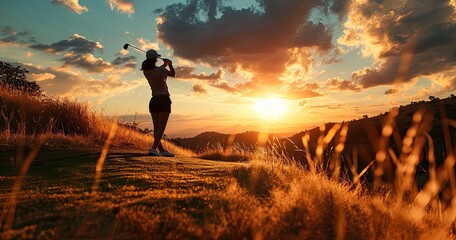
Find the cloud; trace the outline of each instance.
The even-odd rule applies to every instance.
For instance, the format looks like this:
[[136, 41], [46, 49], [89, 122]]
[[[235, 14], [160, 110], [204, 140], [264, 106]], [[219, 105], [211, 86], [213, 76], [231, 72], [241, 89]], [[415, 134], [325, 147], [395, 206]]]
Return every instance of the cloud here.
[[132, 1], [130, 0], [108, 0], [111, 10], [114, 10], [115, 7], [120, 13], [122, 13], [129, 15], [135, 13], [135, 7]]
[[456, 33], [455, 8], [450, 5], [448, 1], [418, 0], [404, 1], [385, 0], [383, 1], [354, 1], [348, 11], [348, 19], [345, 24], [344, 35], [337, 41], [347, 46], [356, 47], [361, 47], [364, 56], [372, 56], [376, 61], [373, 66], [355, 71], [352, 75], [352, 79], [359, 83], [365, 88], [381, 85], [389, 85], [404, 82], [408, 82], [419, 76], [426, 76], [456, 68]]
[[96, 42], [89, 40], [83, 36], [75, 33], [70, 37], [68, 39], [59, 41], [60, 42], [53, 43], [49, 45], [45, 44], [38, 44], [30, 46], [31, 48], [51, 53], [72, 52], [76, 54], [85, 54], [92, 53], [96, 50], [101, 50], [104, 48], [102, 44], [98, 42]]
[[193, 84], [192, 89], [193, 92], [199, 94], [206, 94], [207, 92], [207, 90], [202, 86], [204, 85], [198, 84]]
[[145, 50], [152, 49], [156, 50], [160, 50], [159, 44], [156, 42], [151, 42], [143, 38], [138, 38], [137, 41], [140, 46], [141, 49]]
[[440, 94], [449, 93], [454, 93], [455, 90], [456, 92], [456, 69], [452, 69], [452, 70], [431, 75], [431, 76], [428, 77], [433, 81], [433, 85], [434, 89], [433, 90], [434, 94], [436, 93]]
[[136, 59], [138, 59], [134, 56], [129, 56], [125, 57], [119, 56], [111, 62], [113, 65], [119, 67], [124, 68], [128, 68], [135, 69], [136, 67]]
[[[221, 68], [215, 73], [208, 74], [203, 72], [196, 74], [193, 72], [197, 69], [193, 67], [184, 66], [175, 68], [176, 72], [176, 77], [180, 79], [185, 79], [205, 81], [203, 83], [215, 88], [221, 89], [229, 93], [243, 93], [247, 92], [249, 88], [248, 84], [250, 84], [253, 82], [233, 84], [231, 86], [224, 78], [224, 72]], [[195, 88], [192, 89], [195, 91]], [[206, 89], [203, 90], [206, 91]], [[201, 84], [196, 84], [199, 85]]]
[[50, 80], [54, 79], [56, 76], [54, 74], [45, 72], [47, 73], [38, 73], [40, 74], [33, 73], [29, 74], [28, 77], [30, 80], [39, 82], [43, 81]]
[[323, 94], [318, 92], [319, 88], [320, 90], [320, 85], [317, 83], [305, 83], [293, 82], [295, 83], [291, 83], [287, 86], [281, 91], [285, 97], [286, 95], [288, 99], [301, 100], [306, 98], [310, 98], [314, 97], [323, 96]]
[[91, 54], [75, 54], [72, 52], [68, 52], [70, 53], [65, 54], [65, 57], [61, 59], [64, 61], [64, 67], [67, 66], [73, 66], [81, 68], [86, 70], [91, 73], [98, 73], [111, 71], [113, 68], [112, 64], [103, 60], [103, 58], [97, 58], [95, 57]]
[[385, 95], [389, 95], [394, 94], [400, 92], [398, 91], [400, 90], [396, 89], [390, 88], [392, 89], [387, 89], [384, 93]]
[[339, 16], [339, 20], [342, 21], [345, 16], [347, 12], [349, 4], [351, 0], [334, 0], [332, 5], [331, 6], [331, 10]]
[[341, 91], [350, 90], [355, 91], [359, 91], [361, 90], [361, 86], [357, 85], [356, 82], [349, 80], [345, 80], [338, 78], [331, 78], [333, 79], [329, 79], [326, 84], [327, 84], [329, 89], [333, 89]]
[[121, 49], [119, 53], [115, 54], [118, 56], [119, 55], [124, 56], [129, 54], [129, 51], [124, 49]]
[[80, 15], [81, 14], [88, 11], [88, 8], [79, 4], [79, 0], [53, 0], [52, 3], [55, 4], [64, 6], [74, 12]]
[[215, 73], [208, 74], [203, 72], [196, 74], [193, 72], [197, 69], [193, 67], [184, 66], [180, 67], [176, 67], [175, 69], [177, 74], [176, 77], [183, 79], [189, 79], [208, 80], [215, 81], [223, 79], [224, 73], [222, 69], [220, 69]]
[[[67, 39], [50, 44], [39, 44], [31, 45], [30, 48], [38, 50], [64, 56], [60, 59], [63, 63], [63, 67], [69, 67], [71, 66], [83, 69], [91, 73], [101, 73], [116, 70], [119, 72], [126, 72], [131, 71], [136, 68], [136, 56], [125, 57], [117, 56], [112, 63], [107, 61], [100, 57], [94, 57], [93, 52], [103, 50], [103, 45], [99, 42], [90, 40], [85, 37], [78, 34], [74, 34]], [[123, 53], [121, 51], [118, 55]]]
[[[324, 54], [333, 50], [332, 35], [332, 28], [317, 20], [310, 20], [312, 10], [322, 7], [328, 7], [333, 3], [314, 0], [310, 1], [294, 0], [283, 1], [271, 0], [259, 0], [257, 8], [237, 9], [224, 5], [224, 1], [204, 1], [192, 0], [185, 4], [179, 3], [171, 5], [161, 11], [157, 23], [158, 39], [173, 49], [175, 55], [195, 62], [206, 63], [213, 67], [223, 68], [235, 73], [241, 68], [253, 73], [250, 83], [243, 86], [246, 94], [272, 92], [276, 89], [288, 84], [278, 80], [285, 68], [285, 64], [293, 53], [292, 49], [314, 49], [320, 54]], [[234, 90], [229, 85], [224, 84], [218, 85], [230, 91]], [[298, 64], [311, 64], [310, 60]], [[309, 67], [303, 66], [304, 70]]]
[[35, 80], [41, 79], [40, 85], [47, 95], [62, 97], [79, 97], [90, 98], [88, 97], [96, 98], [99, 102], [117, 94], [129, 91], [135, 88], [146, 84], [143, 78], [131, 81], [122, 81], [120, 75], [112, 74], [104, 79], [96, 79], [91, 77], [87, 77], [79, 73], [71, 72], [64, 68], [54, 67], [40, 67], [29, 64], [19, 64], [30, 72], [28, 76]]
[[36, 43], [36, 39], [35, 38], [30, 32], [26, 31], [18, 31], [14, 30], [11, 26], [5, 25], [0, 30], [0, 46], [29, 46], [27, 45]]

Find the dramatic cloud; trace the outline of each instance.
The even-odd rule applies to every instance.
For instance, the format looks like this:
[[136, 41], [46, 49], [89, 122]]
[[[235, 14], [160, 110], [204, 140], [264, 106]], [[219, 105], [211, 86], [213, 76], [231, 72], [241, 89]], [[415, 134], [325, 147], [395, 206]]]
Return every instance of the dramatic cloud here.
[[88, 11], [87, 7], [83, 6], [82, 7], [79, 3], [79, 0], [54, 0], [51, 2], [58, 5], [62, 5], [74, 12], [80, 15], [81, 14]]
[[3, 26], [0, 31], [0, 46], [4, 46], [8, 45], [15, 46], [27, 46], [27, 45], [36, 43], [36, 40], [34, 36], [32, 36], [30, 32], [24, 31], [18, 31], [14, 30], [11, 26]]
[[[247, 92], [267, 93], [273, 91], [272, 89], [285, 86], [278, 78], [285, 69], [285, 65], [292, 53], [288, 50], [307, 48], [315, 49], [322, 54], [328, 52], [333, 48], [331, 28], [320, 22], [310, 19], [312, 10], [322, 7], [329, 7], [323, 1], [313, 0], [308, 1], [296, 0], [279, 1], [275, 0], [258, 0], [259, 8], [237, 9], [223, 5], [223, 1], [203, 1], [193, 0], [185, 4], [173, 4], [162, 10], [157, 22], [158, 37], [162, 42], [171, 47], [176, 55], [195, 62], [203, 62], [212, 66], [227, 69], [234, 73], [240, 69], [255, 73], [251, 83], [245, 85]], [[228, 85], [220, 85], [227, 89], [232, 90]], [[339, 6], [337, 11], [342, 11]]]
[[193, 92], [195, 93], [202, 94], [206, 94], [207, 92], [207, 90], [202, 86], [204, 85], [198, 84], [193, 84], [192, 89]]
[[342, 91], [349, 90], [355, 91], [359, 91], [361, 90], [361, 86], [357, 85], [353, 81], [349, 80], [343, 80], [339, 78], [331, 78], [333, 79], [329, 79], [327, 83], [329, 89], [333, 89]]
[[178, 74], [176, 77], [183, 79], [193, 79], [206, 80], [210, 80], [214, 81], [221, 80], [223, 77], [224, 72], [220, 69], [215, 73], [209, 74], [209, 75], [203, 72], [198, 74], [193, 73], [197, 69], [193, 67], [182, 66], [184, 67], [176, 67], [176, 69], [175, 69]]
[[114, 10], [115, 7], [119, 12], [129, 15], [133, 14], [135, 11], [135, 7], [132, 1], [130, 0], [108, 0], [111, 10]]
[[334, 0], [332, 6], [331, 5], [331, 10], [339, 16], [339, 20], [343, 20], [343, 19], [345, 16], [348, 9], [348, 6], [351, 0]]
[[49, 45], [43, 44], [39, 44], [30, 46], [31, 48], [47, 52], [54, 53], [68, 52], [72, 52], [76, 54], [85, 54], [92, 53], [96, 50], [102, 50], [103, 46], [98, 42], [96, 42], [89, 40], [83, 36], [77, 34], [73, 34], [72, 36], [65, 40], [60, 41]]
[[441, 0], [415, 0], [407, 1], [384, 0], [380, 1], [355, 1], [350, 6], [343, 36], [338, 41], [342, 44], [355, 47], [362, 47], [363, 56], [371, 56], [377, 60], [374, 66], [355, 71], [352, 76], [353, 80], [360, 83], [364, 88], [410, 81], [415, 78], [454, 69], [456, 65], [456, 29], [455, 8], [451, 6], [449, 1]]

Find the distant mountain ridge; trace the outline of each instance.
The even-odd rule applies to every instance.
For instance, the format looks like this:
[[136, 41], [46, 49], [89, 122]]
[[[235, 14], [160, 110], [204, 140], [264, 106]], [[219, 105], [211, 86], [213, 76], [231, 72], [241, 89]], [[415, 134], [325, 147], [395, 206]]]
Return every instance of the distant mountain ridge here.
[[210, 131], [201, 133], [194, 137], [188, 138], [174, 138], [170, 140], [179, 146], [180, 146], [196, 151], [201, 151], [205, 149], [219, 146], [223, 147], [230, 146], [234, 144], [239, 144], [248, 147], [256, 145], [259, 146], [263, 146], [270, 142], [274, 141], [276, 139], [281, 139], [290, 136], [290, 134], [262, 133], [255, 131], [249, 131], [242, 133], [231, 134], [227, 134]]

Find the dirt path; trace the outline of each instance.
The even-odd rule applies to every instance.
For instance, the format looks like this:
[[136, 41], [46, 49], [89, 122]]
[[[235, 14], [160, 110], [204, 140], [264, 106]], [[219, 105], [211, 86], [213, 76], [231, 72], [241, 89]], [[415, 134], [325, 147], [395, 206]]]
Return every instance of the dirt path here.
[[[236, 180], [233, 176], [233, 170], [246, 164], [239, 163], [219, 162], [192, 158], [174, 158], [152, 157], [139, 154], [110, 154], [104, 164], [98, 195], [91, 194], [98, 154], [59, 152], [41, 153], [33, 162], [18, 198], [18, 204], [13, 228], [19, 231], [27, 232], [33, 236], [72, 237], [102, 237], [117, 236], [120, 230], [124, 236], [132, 236], [128, 231], [139, 231], [139, 235], [147, 233], [147, 229], [124, 229], [126, 223], [134, 228], [149, 228], [165, 234], [176, 226], [162, 223], [168, 221], [172, 214], [184, 214], [193, 222], [201, 221], [211, 204], [211, 198], [223, 193], [229, 184]], [[18, 168], [12, 166], [12, 160], [3, 155], [0, 166], [0, 202], [5, 202], [11, 190]], [[169, 218], [158, 220], [158, 226], [149, 222], [153, 216]], [[145, 218], [146, 225], [138, 224], [134, 218]], [[118, 218], [122, 218], [122, 227], [119, 224]]]

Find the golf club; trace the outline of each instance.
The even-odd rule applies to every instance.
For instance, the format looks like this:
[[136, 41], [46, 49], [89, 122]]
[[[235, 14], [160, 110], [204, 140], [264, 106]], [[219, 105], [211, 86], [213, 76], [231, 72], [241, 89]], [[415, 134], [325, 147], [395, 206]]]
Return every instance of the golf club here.
[[145, 53], [146, 53], [146, 51], [130, 44], [126, 43], [125, 45], [124, 43], [123, 49], [127, 50], [129, 46], [134, 48], [139, 51], [141, 51]]

